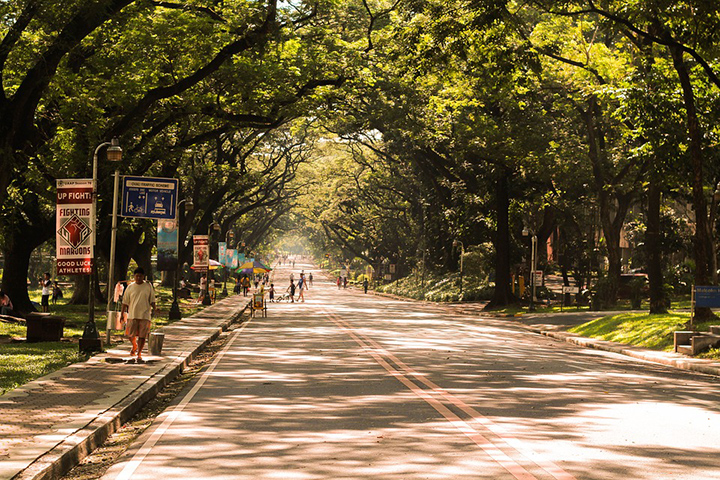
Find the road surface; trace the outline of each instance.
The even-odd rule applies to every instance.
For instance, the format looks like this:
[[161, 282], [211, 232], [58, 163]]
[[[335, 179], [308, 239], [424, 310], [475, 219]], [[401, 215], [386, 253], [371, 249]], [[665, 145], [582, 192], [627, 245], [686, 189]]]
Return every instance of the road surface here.
[[[222, 353], [104, 476], [108, 479], [276, 479], [299, 480], [334, 479], [515, 479], [523, 480], [648, 479], [720, 479], [720, 396], [716, 379], [582, 348], [532, 334], [509, 321], [457, 314], [442, 306], [415, 302], [404, 302], [338, 288], [314, 269], [315, 281], [303, 303], [269, 304], [268, 318], [257, 317], [233, 333]], [[290, 270], [282, 266], [275, 272], [275, 283], [283, 290]], [[295, 265], [295, 279], [301, 270], [310, 271], [310, 265]]]

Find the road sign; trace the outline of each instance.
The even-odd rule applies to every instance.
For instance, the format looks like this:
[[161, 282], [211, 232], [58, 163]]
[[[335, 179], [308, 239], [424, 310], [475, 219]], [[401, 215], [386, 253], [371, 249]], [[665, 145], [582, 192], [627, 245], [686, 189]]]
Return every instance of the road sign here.
[[122, 206], [120, 215], [126, 217], [157, 219], [175, 219], [178, 193], [178, 180], [169, 178], [136, 177], [124, 176], [122, 180]]
[[562, 293], [565, 294], [578, 294], [579, 292], [579, 287], [575, 286], [563, 286], [562, 289]]

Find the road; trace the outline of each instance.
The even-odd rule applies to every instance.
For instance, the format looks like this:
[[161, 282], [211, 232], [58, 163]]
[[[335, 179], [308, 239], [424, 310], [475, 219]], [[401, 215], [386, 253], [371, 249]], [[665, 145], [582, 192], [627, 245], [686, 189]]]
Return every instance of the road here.
[[[461, 315], [441, 306], [366, 295], [352, 289], [342, 290], [316, 273], [305, 303], [270, 304], [267, 318], [257, 317], [234, 332], [222, 353], [103, 477], [109, 479], [277, 479], [300, 480], [329, 479], [517, 479], [521, 480], [648, 479], [720, 479], [720, 397], [718, 380], [558, 342], [529, 332], [507, 320]], [[285, 284], [289, 271], [282, 267], [276, 272], [276, 283]], [[309, 271], [310, 265], [297, 265], [294, 271]]]

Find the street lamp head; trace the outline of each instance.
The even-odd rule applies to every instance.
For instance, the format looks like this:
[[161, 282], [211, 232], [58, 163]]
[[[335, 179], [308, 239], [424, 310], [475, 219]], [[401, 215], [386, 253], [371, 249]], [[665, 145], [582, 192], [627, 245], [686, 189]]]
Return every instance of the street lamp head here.
[[458, 245], [458, 241], [457, 240], [453, 240], [453, 243], [452, 245], [455, 249]]
[[117, 138], [113, 138], [110, 145], [107, 149], [107, 157], [108, 161], [114, 162], [118, 162], [122, 160], [122, 149], [119, 145], [119, 141]]
[[529, 231], [527, 227], [523, 227], [522, 234], [522, 236], [527, 236], [529, 235]]
[[215, 222], [213, 222], [212, 227], [214, 231], [219, 232], [221, 231], [221, 225], [219, 223]]
[[713, 197], [716, 202], [720, 202], [720, 183], [719, 181], [714, 192]]
[[194, 209], [194, 204], [191, 198], [185, 198], [187, 199], [183, 200], [185, 203], [185, 213], [188, 214]]

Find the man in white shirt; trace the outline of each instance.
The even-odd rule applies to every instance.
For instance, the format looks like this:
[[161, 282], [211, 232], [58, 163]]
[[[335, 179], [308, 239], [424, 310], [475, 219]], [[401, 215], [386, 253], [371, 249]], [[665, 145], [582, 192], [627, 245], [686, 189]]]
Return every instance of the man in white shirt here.
[[132, 345], [131, 356], [137, 355], [137, 361], [142, 362], [141, 354], [147, 338], [149, 336], [152, 316], [155, 311], [155, 299], [154, 290], [151, 284], [145, 281], [145, 276], [143, 268], [137, 268], [134, 272], [134, 282], [127, 286], [123, 295], [122, 313], [128, 312], [128, 319], [126, 329], [126, 335], [130, 338]]

